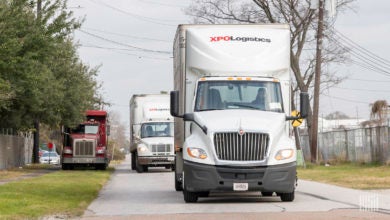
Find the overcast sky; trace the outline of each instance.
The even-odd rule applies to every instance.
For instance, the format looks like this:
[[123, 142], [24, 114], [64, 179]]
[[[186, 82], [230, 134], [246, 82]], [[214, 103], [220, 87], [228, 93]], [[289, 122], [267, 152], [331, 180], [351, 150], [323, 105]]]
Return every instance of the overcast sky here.
[[[76, 31], [75, 38], [80, 44], [79, 53], [81, 59], [86, 63], [92, 66], [101, 65], [98, 77], [98, 81], [103, 83], [103, 95], [105, 100], [113, 104], [109, 109], [119, 113], [122, 122], [128, 126], [129, 120], [129, 100], [133, 94], [159, 93], [161, 91], [169, 91], [173, 89], [172, 56], [172, 44], [177, 24], [190, 22], [191, 18], [184, 15], [183, 9], [187, 7], [191, 0], [69, 0], [68, 5], [74, 12], [76, 17], [84, 17], [85, 21], [80, 31]], [[339, 16], [336, 25], [336, 30], [345, 37], [343, 42], [348, 45], [348, 39], [369, 51], [364, 53], [355, 45], [353, 61], [350, 65], [337, 67], [337, 74], [350, 77], [341, 84], [334, 88], [327, 90], [320, 100], [320, 115], [326, 115], [335, 111], [341, 111], [353, 117], [369, 118], [370, 104], [377, 100], [383, 99], [390, 102], [390, 64], [373, 55], [369, 58], [375, 61], [372, 65], [385, 71], [385, 72], [369, 70], [374, 68], [366, 65], [367, 59], [361, 56], [370, 52], [384, 59], [390, 60], [390, 12], [390, 0], [357, 0], [355, 4], [355, 10]]]

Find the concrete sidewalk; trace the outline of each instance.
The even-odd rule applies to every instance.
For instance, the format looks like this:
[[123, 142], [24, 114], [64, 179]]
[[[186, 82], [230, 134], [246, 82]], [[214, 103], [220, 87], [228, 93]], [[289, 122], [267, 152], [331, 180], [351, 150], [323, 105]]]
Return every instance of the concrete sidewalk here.
[[313, 196], [319, 198], [349, 205], [363, 211], [375, 211], [389, 213], [390, 215], [390, 190], [359, 190], [353, 189], [327, 184], [312, 181], [302, 180], [298, 181], [297, 193], [300, 193]]

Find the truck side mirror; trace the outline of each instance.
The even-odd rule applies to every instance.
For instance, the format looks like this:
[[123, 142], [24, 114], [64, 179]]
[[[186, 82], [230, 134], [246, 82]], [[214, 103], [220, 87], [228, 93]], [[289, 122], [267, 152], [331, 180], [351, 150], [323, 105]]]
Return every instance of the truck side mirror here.
[[180, 107], [179, 98], [179, 91], [175, 90], [170, 92], [170, 114], [175, 117], [179, 117], [182, 118], [183, 116], [179, 114], [179, 105]]
[[301, 118], [306, 118], [308, 116], [309, 104], [309, 94], [306, 92], [301, 92], [300, 95], [300, 114]]

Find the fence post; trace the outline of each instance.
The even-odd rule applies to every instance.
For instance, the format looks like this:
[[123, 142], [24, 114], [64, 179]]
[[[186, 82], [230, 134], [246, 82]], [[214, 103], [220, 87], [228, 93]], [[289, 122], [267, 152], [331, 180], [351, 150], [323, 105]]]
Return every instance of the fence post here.
[[346, 156], [346, 161], [349, 161], [349, 157], [348, 142], [348, 134], [346, 129], [344, 130], [345, 132], [344, 131], [345, 137], [345, 142]]

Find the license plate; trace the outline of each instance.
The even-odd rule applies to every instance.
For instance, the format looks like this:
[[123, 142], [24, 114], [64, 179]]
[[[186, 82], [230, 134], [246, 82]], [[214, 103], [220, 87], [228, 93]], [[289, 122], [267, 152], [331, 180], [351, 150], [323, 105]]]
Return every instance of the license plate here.
[[247, 191], [248, 189], [248, 183], [233, 183], [233, 190], [236, 191]]

